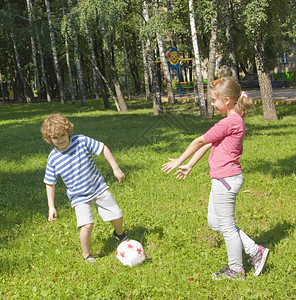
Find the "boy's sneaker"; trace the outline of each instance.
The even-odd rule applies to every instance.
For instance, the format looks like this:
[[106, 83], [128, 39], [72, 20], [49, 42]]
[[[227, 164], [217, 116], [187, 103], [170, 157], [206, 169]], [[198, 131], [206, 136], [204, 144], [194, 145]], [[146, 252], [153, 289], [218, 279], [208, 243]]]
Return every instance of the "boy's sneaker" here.
[[127, 240], [128, 238], [126, 234], [125, 233], [124, 231], [122, 235], [118, 235], [114, 229], [113, 233], [113, 236], [119, 241], [121, 242]]
[[84, 257], [84, 261], [87, 263], [95, 264], [96, 262], [95, 258], [90, 254], [85, 258]]
[[212, 275], [212, 279], [217, 280], [227, 279], [238, 280], [244, 280], [245, 278], [245, 270], [239, 271], [240, 272], [235, 271], [224, 265], [225, 268], [217, 272]]
[[258, 252], [247, 261], [254, 267], [254, 271], [253, 275], [257, 277], [258, 276], [260, 275], [266, 263], [269, 253], [270, 250], [267, 248], [262, 247], [264, 246], [259, 245]]

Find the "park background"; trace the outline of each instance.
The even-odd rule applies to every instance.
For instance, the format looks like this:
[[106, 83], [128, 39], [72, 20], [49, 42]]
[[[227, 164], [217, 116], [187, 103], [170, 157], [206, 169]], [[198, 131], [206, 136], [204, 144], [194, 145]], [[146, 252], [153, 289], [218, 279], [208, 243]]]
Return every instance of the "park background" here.
[[[295, 299], [295, 290], [295, 104], [293, 94], [295, 90], [295, 1], [261, 0], [170, 1], [56, 0], [5, 0], [0, 3], [0, 136], [1, 145], [0, 170], [0, 298], [7, 299], [276, 299]], [[202, 134], [221, 118], [211, 110], [206, 86], [215, 78], [230, 76], [249, 86], [242, 77], [256, 74], [255, 88], [245, 90], [254, 97], [254, 106], [246, 118], [246, 137], [241, 161], [246, 181], [238, 197], [236, 216], [238, 225], [259, 243], [270, 248], [271, 252], [265, 272], [257, 278], [253, 277], [251, 268], [244, 257], [247, 279], [243, 282], [230, 281], [212, 282], [211, 275], [226, 263], [226, 251], [223, 239], [206, 225], [207, 205], [210, 188], [209, 171], [206, 156], [195, 168], [185, 181], [178, 181], [171, 175], [164, 174], [159, 170], [169, 157], [178, 157], [193, 138]], [[41, 139], [40, 127], [45, 117], [51, 112], [63, 112], [75, 125], [75, 133], [88, 135], [107, 144], [127, 177], [123, 184], [117, 183], [108, 164], [100, 157], [94, 158], [123, 211], [128, 235], [142, 243], [148, 258], [139, 268], [123, 267], [115, 257], [117, 242], [112, 239], [112, 228], [97, 217], [93, 237], [93, 254], [99, 260], [96, 266], [86, 265], [81, 258], [79, 236], [75, 223], [75, 216], [66, 197], [63, 182], [58, 182], [56, 203], [59, 219], [52, 224], [47, 221], [48, 210], [43, 179], [47, 156], [52, 148]], [[180, 61], [171, 61], [168, 54], [173, 53]], [[180, 97], [178, 70], [182, 84]], [[287, 83], [289, 87], [282, 89], [277, 86]]]

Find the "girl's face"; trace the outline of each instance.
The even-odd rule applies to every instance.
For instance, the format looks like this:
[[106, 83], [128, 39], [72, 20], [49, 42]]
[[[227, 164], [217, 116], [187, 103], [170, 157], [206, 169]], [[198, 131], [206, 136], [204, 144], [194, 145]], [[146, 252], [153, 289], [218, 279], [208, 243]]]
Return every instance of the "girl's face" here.
[[225, 102], [221, 99], [214, 96], [212, 96], [211, 106], [212, 104], [219, 114], [227, 113], [227, 107]]
[[51, 138], [52, 144], [56, 146], [57, 149], [61, 151], [65, 150], [69, 147], [70, 143], [70, 138], [67, 132], [65, 131]]

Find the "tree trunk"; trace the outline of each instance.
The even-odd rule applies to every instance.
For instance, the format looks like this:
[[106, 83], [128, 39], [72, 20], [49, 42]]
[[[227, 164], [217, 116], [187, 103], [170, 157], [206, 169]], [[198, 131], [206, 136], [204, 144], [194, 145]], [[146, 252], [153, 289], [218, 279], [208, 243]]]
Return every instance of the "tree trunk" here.
[[52, 24], [51, 14], [49, 0], [45, 0], [45, 4], [47, 13], [48, 22], [50, 30], [50, 39], [53, 57], [54, 65], [56, 74], [57, 82], [59, 88], [59, 92], [61, 104], [64, 104], [66, 101], [64, 90], [63, 81], [62, 83], [62, 78], [59, 65], [57, 51], [56, 47], [55, 36], [53, 31]]
[[[211, 83], [215, 80], [215, 73], [216, 55], [217, 35], [218, 25], [217, 21], [218, 13], [217, 8], [218, 10], [217, 1], [218, 0], [213, 0], [212, 2], [214, 14], [213, 13], [211, 24], [211, 35], [209, 49], [209, 59], [208, 63], [207, 80], [208, 78], [207, 87], [207, 92], [209, 89], [209, 87]], [[207, 114], [210, 119], [214, 114], [214, 110], [212, 105], [211, 104], [211, 98], [208, 92], [207, 95]]]
[[206, 105], [204, 93], [203, 82], [201, 67], [200, 57], [199, 50], [197, 35], [195, 22], [193, 4], [193, 0], [189, 0], [189, 12], [191, 31], [193, 48], [194, 50], [195, 69], [196, 75], [198, 92], [197, 90], [197, 102], [199, 102], [200, 108], [200, 115], [205, 118], [207, 114]]
[[[83, 80], [83, 73], [81, 59], [79, 51], [79, 47], [78, 38], [75, 29], [71, 29], [73, 30], [73, 36], [72, 36], [74, 47], [74, 60], [76, 68], [80, 95], [81, 101], [81, 106], [87, 106], [87, 101], [84, 83]], [[73, 5], [72, 0], [68, 0], [68, 5], [71, 10], [73, 7]]]
[[[153, 107], [154, 115], [159, 115], [163, 114], [163, 108], [161, 99], [160, 88], [156, 70], [156, 66], [154, 54], [153, 50], [151, 46], [151, 41], [149, 35], [146, 40], [146, 46], [147, 60], [151, 77], [151, 95], [153, 102]], [[143, 1], [143, 14], [144, 20], [147, 24], [148, 20], [149, 22], [148, 4], [146, 1]]]
[[147, 100], [149, 101], [152, 100], [151, 94], [149, 81], [149, 77], [147, 61], [146, 54], [145, 50], [144, 41], [142, 38], [141, 40], [142, 54], [143, 60], [144, 78], [145, 85], [146, 99]]
[[[124, 28], [122, 25], [123, 28], [122, 29], [123, 47], [124, 60], [125, 72], [125, 80], [127, 95], [128, 100], [130, 100], [130, 90], [129, 81], [128, 66], [127, 53], [126, 44], [126, 40]], [[123, 17], [121, 13], [121, 20], [123, 23]]]
[[159, 33], [158, 32], [156, 33], [157, 37], [157, 41], [159, 50], [160, 58], [162, 66], [164, 76], [166, 80], [167, 89], [168, 101], [170, 103], [175, 103], [175, 98], [173, 88], [172, 86], [171, 75], [170, 75], [168, 66], [164, 43]]
[[68, 41], [69, 40], [65, 39], [65, 49], [66, 59], [68, 74], [68, 86], [71, 98], [71, 103], [74, 104], [75, 104], [75, 95], [73, 87], [73, 83], [71, 67], [70, 59], [69, 48]]
[[239, 80], [238, 72], [238, 68], [236, 60], [234, 48], [234, 44], [232, 32], [232, 20], [230, 14], [230, 8], [231, 4], [229, 0], [224, 0], [224, 18], [226, 34], [228, 48], [229, 52], [229, 56], [230, 68], [232, 76], [235, 80]]
[[254, 42], [255, 56], [255, 60], [257, 71], [260, 89], [263, 107], [264, 120], [278, 120], [277, 114], [274, 101], [274, 96], [272, 88], [271, 80], [268, 76], [264, 62], [264, 47], [261, 36], [261, 29], [259, 28], [255, 31]]
[[24, 77], [23, 74], [21, 65], [18, 52], [16, 43], [14, 33], [11, 27], [11, 38], [12, 40], [15, 57], [18, 73], [20, 77], [22, 84], [23, 89], [24, 97], [27, 103], [31, 103], [31, 100], [27, 93], [27, 85]]
[[44, 60], [43, 52], [40, 41], [38, 30], [36, 30], [36, 37], [38, 48], [40, 59], [41, 70], [43, 83], [45, 88], [47, 102], [51, 102], [51, 98], [49, 88], [47, 79], [45, 71]]
[[36, 48], [34, 38], [34, 27], [32, 23], [32, 5], [31, 0], [27, 0], [27, 4], [28, 16], [29, 21], [31, 30], [31, 42], [32, 54], [34, 70], [34, 74], [35, 78], [34, 79], [37, 91], [37, 98], [39, 102], [41, 99], [41, 87], [39, 77], [39, 73], [37, 63]]
[[116, 95], [119, 103], [120, 111], [123, 112], [127, 112], [128, 110], [123, 96], [120, 84], [115, 66], [110, 55], [107, 50], [105, 53], [105, 55], [109, 64], [110, 69], [113, 83], [114, 85]]

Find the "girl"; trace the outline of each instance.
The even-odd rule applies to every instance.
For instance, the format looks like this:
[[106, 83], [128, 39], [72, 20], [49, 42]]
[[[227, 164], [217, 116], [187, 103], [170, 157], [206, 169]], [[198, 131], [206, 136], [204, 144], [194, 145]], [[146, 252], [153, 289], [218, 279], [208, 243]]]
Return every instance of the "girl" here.
[[[270, 250], [258, 245], [239, 228], [235, 225], [235, 206], [236, 196], [243, 184], [244, 178], [242, 173], [241, 166], [238, 160], [242, 156], [243, 142], [245, 131], [244, 117], [246, 113], [246, 108], [251, 106], [252, 102], [234, 79], [230, 78], [222, 78], [214, 81], [211, 85], [209, 91], [212, 100], [212, 104], [219, 114], [226, 114], [226, 118], [222, 119], [203, 135], [193, 140], [183, 154], [178, 159], [171, 159], [162, 166], [162, 171], [168, 173], [177, 168], [180, 168], [175, 174], [178, 179], [186, 178], [194, 166], [211, 147], [211, 151], [209, 158], [210, 174], [212, 185], [209, 201], [208, 212], [208, 224], [213, 230], [217, 231], [223, 235], [226, 245], [228, 257], [228, 266], [218, 272], [213, 274], [213, 279], [219, 280], [223, 278], [240, 279], [245, 279], [245, 272], [243, 268], [242, 255], [242, 248], [250, 257], [249, 262], [254, 266], [254, 276], [260, 275], [266, 262]], [[181, 166], [182, 162], [192, 156], [191, 160], [186, 164]]]

